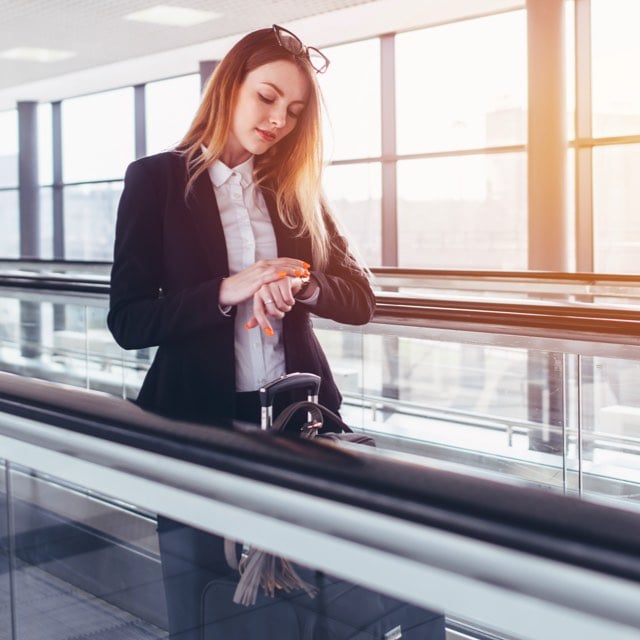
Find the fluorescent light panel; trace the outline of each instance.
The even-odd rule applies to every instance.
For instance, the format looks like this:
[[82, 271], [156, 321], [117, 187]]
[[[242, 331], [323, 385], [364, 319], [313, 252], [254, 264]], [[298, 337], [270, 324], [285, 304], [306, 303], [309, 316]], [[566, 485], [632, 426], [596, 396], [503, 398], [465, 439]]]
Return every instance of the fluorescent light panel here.
[[168, 26], [188, 27], [221, 17], [222, 14], [210, 11], [204, 11], [167, 5], [157, 5], [146, 9], [123, 16], [127, 20], [152, 23]]
[[0, 58], [14, 60], [32, 61], [46, 63], [61, 61], [76, 56], [75, 52], [69, 51], [30, 47], [18, 47], [0, 52]]

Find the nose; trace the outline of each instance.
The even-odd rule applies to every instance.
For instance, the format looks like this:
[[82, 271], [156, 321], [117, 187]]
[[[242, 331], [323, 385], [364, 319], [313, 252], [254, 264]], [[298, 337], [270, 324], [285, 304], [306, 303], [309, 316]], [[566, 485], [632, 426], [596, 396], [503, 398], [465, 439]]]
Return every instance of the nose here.
[[287, 120], [287, 114], [286, 107], [282, 106], [274, 105], [270, 115], [270, 121], [272, 125], [276, 128], [282, 128], [286, 126]]

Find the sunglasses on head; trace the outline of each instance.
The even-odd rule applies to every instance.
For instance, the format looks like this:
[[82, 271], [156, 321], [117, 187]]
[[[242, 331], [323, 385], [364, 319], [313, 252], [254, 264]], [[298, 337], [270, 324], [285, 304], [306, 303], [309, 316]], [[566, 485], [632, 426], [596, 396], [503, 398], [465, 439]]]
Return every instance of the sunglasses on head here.
[[324, 73], [327, 69], [330, 63], [329, 59], [317, 48], [305, 46], [299, 38], [292, 32], [278, 25], [273, 24], [273, 31], [279, 45], [295, 56], [298, 57], [306, 58], [317, 73]]

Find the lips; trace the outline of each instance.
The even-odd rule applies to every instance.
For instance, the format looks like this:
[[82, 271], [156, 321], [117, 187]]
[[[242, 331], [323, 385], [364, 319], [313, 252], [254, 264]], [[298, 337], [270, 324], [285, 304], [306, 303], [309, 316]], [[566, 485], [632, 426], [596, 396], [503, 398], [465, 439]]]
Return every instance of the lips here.
[[275, 134], [269, 132], [258, 128], [256, 130], [259, 136], [266, 142], [273, 142], [276, 138]]

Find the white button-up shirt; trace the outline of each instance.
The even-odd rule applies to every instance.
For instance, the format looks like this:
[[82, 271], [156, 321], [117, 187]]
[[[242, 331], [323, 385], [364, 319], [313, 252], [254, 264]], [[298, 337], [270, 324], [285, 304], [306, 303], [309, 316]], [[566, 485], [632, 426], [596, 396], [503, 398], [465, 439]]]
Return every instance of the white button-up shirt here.
[[[277, 258], [277, 248], [275, 235], [267, 207], [262, 194], [253, 181], [253, 157], [231, 169], [218, 160], [208, 169], [218, 205], [226, 242], [230, 275], [233, 275], [250, 266], [260, 259]], [[275, 334], [270, 338], [258, 327], [248, 330], [244, 326], [253, 316], [253, 298], [237, 305], [235, 329], [236, 391], [253, 391], [285, 373], [285, 362], [282, 338], [282, 320], [270, 317], [270, 322]]]

